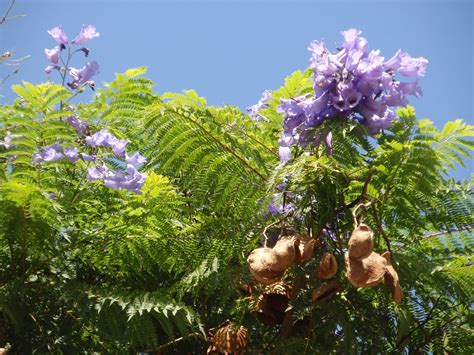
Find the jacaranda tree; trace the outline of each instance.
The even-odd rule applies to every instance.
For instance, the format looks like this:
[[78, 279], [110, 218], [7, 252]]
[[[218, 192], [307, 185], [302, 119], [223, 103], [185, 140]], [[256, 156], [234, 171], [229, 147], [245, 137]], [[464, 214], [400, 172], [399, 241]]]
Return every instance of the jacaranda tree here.
[[[452, 170], [470, 158], [474, 128], [460, 120], [449, 122], [440, 131], [428, 119], [417, 120], [405, 96], [423, 94], [416, 78], [424, 76], [428, 61], [400, 51], [387, 60], [353, 29], [342, 32], [345, 41], [332, 53], [323, 42], [312, 41], [309, 69], [292, 73], [281, 88], [265, 92], [260, 101], [245, 113], [233, 106], [212, 107], [193, 90], [180, 94], [154, 92], [145, 68], [130, 69], [99, 89], [91, 80], [100, 68], [95, 60], [78, 69], [70, 66], [71, 58], [91, 55], [85, 44], [100, 34], [89, 24], [71, 41], [61, 26], [48, 31], [58, 46], [46, 50], [48, 82], [34, 86], [28, 82], [11, 87], [19, 97], [0, 111], [0, 344], [13, 353], [250, 353], [474, 353], [472, 302], [474, 294], [472, 184], [451, 179]], [[91, 102], [79, 102], [82, 94], [95, 89]]]

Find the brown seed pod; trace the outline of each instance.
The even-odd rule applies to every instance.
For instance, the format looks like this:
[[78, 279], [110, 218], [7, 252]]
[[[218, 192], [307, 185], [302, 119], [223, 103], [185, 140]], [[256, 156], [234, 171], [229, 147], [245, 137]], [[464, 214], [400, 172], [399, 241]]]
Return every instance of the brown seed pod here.
[[392, 297], [395, 303], [400, 304], [404, 293], [400, 286], [398, 274], [392, 265], [390, 252], [386, 251], [381, 255], [386, 259], [387, 263], [387, 270], [384, 276], [385, 280], [385, 283], [389, 288], [392, 294]]
[[346, 275], [352, 285], [356, 287], [360, 287], [369, 288], [374, 286], [381, 282], [387, 269], [387, 260], [377, 253], [373, 252], [366, 257], [358, 259], [350, 256], [346, 253], [345, 261], [347, 270]]
[[264, 324], [269, 326], [277, 324], [282, 324], [285, 316], [285, 311], [288, 306], [290, 297], [291, 287], [281, 281], [277, 283], [273, 284], [266, 287], [263, 294], [259, 296], [255, 304], [254, 309], [258, 319]]
[[280, 239], [273, 248], [269, 248], [265, 247], [256, 249], [251, 252], [247, 259], [251, 273], [258, 282], [268, 285], [274, 283], [280, 279], [285, 270], [294, 262], [297, 244], [296, 238], [292, 237], [290, 238]]
[[317, 239], [306, 236], [300, 235], [296, 237], [298, 239], [299, 243], [297, 249], [296, 247], [295, 263], [300, 264], [302, 264], [308, 262], [313, 256], [314, 250], [316, 243]]
[[296, 250], [299, 244], [299, 241], [295, 236], [287, 238], [282, 238], [278, 240], [273, 249], [275, 253], [279, 259], [279, 266], [285, 270], [290, 267], [295, 259], [296, 254]]
[[337, 261], [334, 255], [328, 252], [325, 252], [321, 257], [320, 262], [317, 266], [315, 270], [316, 276], [321, 279], [328, 279], [334, 276], [337, 272]]
[[348, 246], [349, 252], [349, 256], [353, 258], [361, 258], [367, 256], [372, 252], [374, 247], [373, 240], [373, 233], [369, 226], [362, 223], [353, 231], [349, 241]]
[[248, 342], [248, 329], [242, 326], [238, 327], [231, 323], [227, 325], [222, 327], [217, 330], [212, 338], [212, 342], [207, 351], [207, 354], [222, 353], [243, 353], [246, 346]]
[[312, 292], [312, 302], [315, 304], [321, 303], [334, 297], [335, 295], [343, 290], [343, 287], [339, 280], [334, 280], [332, 281], [324, 284], [319, 287]]

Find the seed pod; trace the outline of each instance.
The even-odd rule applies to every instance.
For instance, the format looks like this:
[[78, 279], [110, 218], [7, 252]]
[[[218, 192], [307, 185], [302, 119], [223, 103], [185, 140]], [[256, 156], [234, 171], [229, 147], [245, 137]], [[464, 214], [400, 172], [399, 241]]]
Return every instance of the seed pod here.
[[334, 255], [328, 252], [325, 252], [321, 257], [320, 263], [318, 265], [315, 270], [316, 276], [321, 279], [328, 279], [334, 276], [337, 272], [337, 261]]
[[398, 274], [392, 265], [390, 252], [386, 251], [381, 255], [386, 259], [387, 263], [387, 270], [384, 276], [385, 280], [385, 283], [389, 288], [392, 294], [392, 297], [395, 303], [399, 304], [401, 303], [401, 299], [404, 293], [400, 286]]
[[280, 268], [278, 261], [278, 257], [271, 248], [259, 248], [252, 251], [247, 260], [249, 264], [249, 268], [252, 275], [258, 282], [265, 284], [271, 284], [279, 280], [284, 273], [284, 269]]
[[298, 246], [296, 249], [295, 263], [299, 264], [303, 264], [307, 262], [313, 257], [314, 249], [317, 240], [308, 236], [299, 235], [297, 238], [299, 242]]
[[243, 354], [248, 342], [248, 329], [242, 326], [238, 327], [231, 323], [227, 325], [222, 327], [217, 330], [212, 338], [212, 342], [210, 346], [207, 351], [207, 354], [222, 353], [239, 353]]
[[369, 288], [374, 286], [381, 282], [387, 268], [387, 260], [377, 253], [373, 252], [366, 257], [358, 259], [350, 256], [346, 253], [345, 261], [347, 270], [346, 275], [352, 285], [356, 287], [360, 287]]
[[255, 304], [254, 309], [258, 319], [264, 324], [269, 326], [277, 324], [282, 324], [285, 316], [285, 311], [287, 308], [289, 303], [291, 287], [282, 282], [276, 283], [266, 287], [263, 294], [259, 296]]
[[364, 224], [360, 224], [353, 232], [349, 240], [348, 246], [349, 252], [349, 256], [353, 258], [361, 258], [369, 255], [373, 250], [373, 234], [372, 230], [368, 226]]
[[278, 281], [282, 276], [284, 272], [293, 262], [295, 258], [295, 249], [297, 245], [297, 240], [293, 237], [290, 238], [280, 239], [276, 244], [273, 249], [265, 247], [256, 249], [251, 252], [247, 259], [251, 273], [258, 282], [268, 285]]
[[316, 289], [312, 291], [312, 301], [315, 305], [316, 304], [323, 302], [330, 299], [343, 290], [343, 287], [339, 280], [334, 280], [332, 281], [322, 285]]
[[285, 270], [290, 267], [295, 259], [296, 254], [296, 250], [299, 244], [299, 240], [294, 236], [292, 237], [282, 238], [278, 240], [273, 249], [279, 260], [278, 259], [279, 266]]

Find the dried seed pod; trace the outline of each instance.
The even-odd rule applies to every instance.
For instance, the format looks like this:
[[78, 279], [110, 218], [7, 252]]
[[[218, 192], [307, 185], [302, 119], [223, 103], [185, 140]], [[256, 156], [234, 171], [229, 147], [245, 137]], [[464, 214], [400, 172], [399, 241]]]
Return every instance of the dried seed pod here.
[[299, 242], [298, 246], [296, 249], [295, 263], [300, 264], [306, 263], [307, 262], [313, 257], [314, 249], [317, 240], [308, 236], [299, 235], [297, 238]]
[[273, 284], [266, 287], [263, 294], [259, 296], [256, 303], [255, 302], [254, 310], [258, 318], [263, 324], [270, 325], [280, 324], [284, 322], [285, 312], [288, 306], [290, 297], [291, 287], [281, 281], [277, 283]]
[[369, 288], [374, 286], [381, 282], [387, 269], [387, 263], [386, 259], [376, 252], [373, 252], [365, 258], [357, 258], [351, 257], [347, 252], [345, 260], [347, 272], [346, 275], [352, 285], [356, 287], [360, 287]]
[[353, 258], [361, 258], [367, 256], [372, 252], [374, 247], [373, 240], [373, 233], [369, 226], [364, 224], [360, 224], [353, 232], [349, 240], [348, 246], [349, 252], [349, 256]]
[[403, 295], [403, 291], [400, 286], [398, 274], [392, 265], [390, 252], [386, 251], [381, 255], [386, 259], [387, 263], [387, 270], [384, 276], [385, 280], [385, 283], [389, 288], [392, 294], [392, 297], [395, 303], [399, 304], [401, 303], [401, 299]]
[[278, 281], [282, 276], [284, 272], [294, 261], [296, 252], [297, 242], [295, 237], [280, 239], [273, 248], [269, 248], [265, 247], [256, 249], [251, 252], [247, 259], [251, 273], [258, 282], [268, 285]]
[[334, 280], [332, 281], [322, 285], [313, 291], [312, 296], [312, 303], [317, 304], [330, 299], [343, 290], [343, 287], [339, 280]]
[[206, 354], [219, 353], [243, 353], [246, 346], [248, 342], [248, 329], [242, 326], [238, 327], [231, 323], [227, 325], [222, 327], [217, 330], [212, 338], [212, 343], [208, 349]]
[[315, 272], [318, 278], [323, 279], [328, 279], [334, 276], [337, 272], [337, 261], [334, 255], [328, 252], [325, 252], [321, 257], [320, 262], [317, 267], [316, 266]]
[[279, 266], [285, 270], [290, 267], [295, 259], [296, 254], [296, 250], [299, 244], [299, 241], [295, 236], [287, 238], [283, 238], [279, 239], [273, 248], [275, 253], [279, 259]]

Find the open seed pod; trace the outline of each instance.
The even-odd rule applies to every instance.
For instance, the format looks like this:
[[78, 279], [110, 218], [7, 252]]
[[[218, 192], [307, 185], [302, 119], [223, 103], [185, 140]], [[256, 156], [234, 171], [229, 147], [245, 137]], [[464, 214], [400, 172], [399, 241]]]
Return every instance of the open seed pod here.
[[230, 353], [237, 354], [243, 354], [248, 342], [248, 329], [242, 326], [238, 327], [231, 323], [227, 325], [222, 327], [217, 330], [212, 338], [212, 342], [207, 351], [207, 354], [217, 354], [222, 353], [226, 354]]
[[337, 263], [336, 259], [334, 255], [328, 252], [325, 252], [321, 257], [320, 262], [317, 266], [315, 270], [316, 276], [321, 279], [328, 279], [334, 276], [337, 272]]
[[399, 304], [401, 303], [401, 299], [403, 295], [403, 291], [400, 286], [398, 274], [392, 265], [390, 252], [386, 251], [381, 255], [386, 259], [387, 263], [387, 270], [384, 276], [385, 280], [385, 283], [389, 288], [392, 294], [392, 297], [395, 303]]
[[251, 252], [247, 259], [251, 273], [258, 282], [268, 285], [274, 283], [280, 279], [285, 271], [293, 262], [295, 258], [295, 250], [298, 244], [298, 242], [294, 236], [290, 238], [283, 238], [278, 241], [273, 248], [269, 248], [265, 247], [256, 249]]
[[317, 240], [317, 239], [307, 236], [299, 235], [295, 238], [297, 238], [299, 242], [297, 249], [296, 247], [295, 263], [300, 264], [302, 264], [308, 262], [313, 256], [314, 250]]
[[254, 309], [258, 319], [264, 324], [269, 326], [277, 324], [282, 324], [285, 316], [285, 311], [288, 306], [290, 297], [291, 287], [281, 281], [277, 283], [273, 284], [266, 287], [263, 294], [259, 296], [255, 304]]
[[348, 246], [349, 252], [349, 256], [355, 258], [361, 258], [367, 256], [372, 252], [374, 247], [373, 240], [373, 233], [369, 226], [362, 223], [353, 231], [349, 241]]
[[312, 302], [315, 304], [321, 303], [334, 297], [335, 295], [343, 290], [343, 287], [339, 280], [334, 280], [332, 281], [324, 284], [320, 286], [312, 292]]
[[379, 254], [375, 252], [373, 252], [366, 257], [358, 258], [351, 257], [347, 252], [345, 260], [347, 272], [346, 275], [352, 285], [356, 287], [360, 287], [369, 288], [374, 286], [381, 282], [387, 269], [387, 260]]

